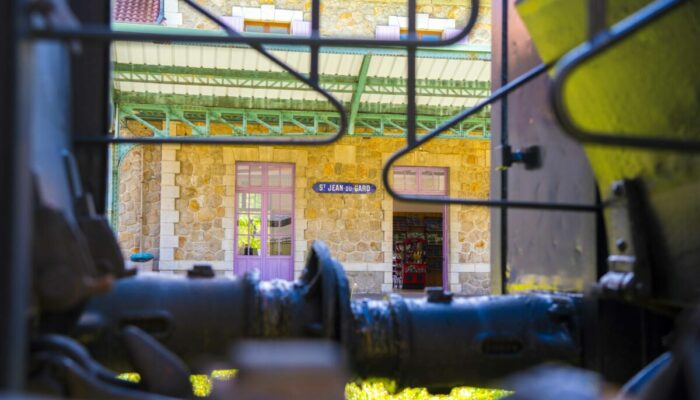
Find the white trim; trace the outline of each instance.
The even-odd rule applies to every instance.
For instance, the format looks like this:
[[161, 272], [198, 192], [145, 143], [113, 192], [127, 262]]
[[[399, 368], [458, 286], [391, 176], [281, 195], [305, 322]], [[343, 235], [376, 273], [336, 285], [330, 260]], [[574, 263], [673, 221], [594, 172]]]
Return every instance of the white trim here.
[[344, 270], [350, 272], [366, 272], [368, 269], [368, 264], [366, 263], [357, 263], [344, 262], [342, 265]]
[[367, 266], [367, 271], [372, 272], [382, 272], [391, 271], [392, 267], [391, 263], [379, 263], [381, 264], [373, 263], [368, 263]]
[[174, 13], [179, 12], [179, 4], [178, 0], [164, 0], [163, 5], [164, 12], [172, 12]]
[[[180, 196], [179, 186], [175, 186], [175, 175], [180, 172], [180, 161], [177, 161], [176, 152], [181, 146], [173, 146], [163, 145], [161, 151], [161, 159], [168, 158], [172, 160], [166, 161], [161, 161], [160, 220], [160, 224], [158, 262], [158, 269], [160, 270], [162, 265], [174, 262], [174, 249], [179, 247], [179, 240], [175, 233], [175, 224], [179, 222], [180, 213], [176, 209], [174, 199]], [[169, 172], [162, 170], [165, 162], [168, 166]]]
[[[416, 28], [419, 30], [443, 30], [453, 28], [456, 26], [456, 20], [448, 18], [432, 18], [426, 13], [416, 13]], [[388, 16], [388, 26], [398, 26], [402, 29], [408, 29], [408, 21], [407, 17], [399, 16]]]
[[303, 20], [303, 11], [287, 9], [277, 9], [275, 5], [262, 5], [259, 7], [249, 7], [233, 6], [231, 10], [231, 16], [241, 17], [247, 20], [284, 22], [290, 22], [298, 20]]
[[181, 26], [183, 23], [183, 14], [178, 12], [164, 12], [165, 25], [168, 26]]
[[160, 261], [159, 266], [159, 271], [186, 271], [191, 269], [195, 265], [211, 265], [214, 271], [231, 271], [230, 267], [230, 263], [225, 261], [212, 261], [190, 260], [180, 260], [178, 261]]
[[466, 263], [462, 264], [457, 263], [457, 264], [450, 264], [451, 272], [460, 273], [488, 272], [490, 272], [490, 264], [486, 263]]
[[274, 20], [275, 16], [275, 6], [273, 5], [261, 5], [260, 8], [260, 15], [262, 20], [270, 21]]

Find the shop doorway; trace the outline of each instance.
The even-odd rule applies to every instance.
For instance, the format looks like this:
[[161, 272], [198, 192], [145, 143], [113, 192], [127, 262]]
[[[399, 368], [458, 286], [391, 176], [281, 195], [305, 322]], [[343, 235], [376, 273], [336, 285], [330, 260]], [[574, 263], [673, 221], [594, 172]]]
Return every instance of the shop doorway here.
[[[448, 209], [446, 205], [413, 203], [395, 201], [393, 219], [393, 286], [395, 290], [422, 290], [427, 286], [438, 286], [447, 287], [448, 265]], [[397, 192], [405, 194], [434, 195], [447, 195], [447, 168], [421, 167], [395, 167], [393, 173], [394, 187]]]
[[236, 170], [235, 240], [234, 272], [239, 275], [252, 270], [259, 270], [261, 280], [282, 279], [293, 280], [293, 259], [292, 246], [293, 242], [294, 178], [294, 166], [290, 164], [268, 163], [236, 163]]

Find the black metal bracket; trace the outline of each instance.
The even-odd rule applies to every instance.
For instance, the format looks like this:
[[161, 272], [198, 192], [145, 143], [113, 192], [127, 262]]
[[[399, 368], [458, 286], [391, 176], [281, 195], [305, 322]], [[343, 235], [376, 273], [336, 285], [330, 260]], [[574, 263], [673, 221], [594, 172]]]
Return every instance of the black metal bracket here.
[[511, 145], [498, 146], [501, 153], [502, 164], [501, 169], [509, 169], [514, 163], [519, 163], [523, 164], [526, 170], [540, 169], [541, 165], [541, 155], [540, 146], [531, 146], [513, 151]]
[[611, 200], [608, 205], [609, 218], [611, 222], [609, 229], [610, 245], [608, 261], [608, 272], [600, 278], [599, 282], [594, 286], [594, 290], [603, 297], [620, 298], [630, 301], [643, 302], [651, 298], [653, 287], [651, 264], [650, 243], [647, 231], [648, 227], [646, 212], [645, 195], [639, 182], [629, 180], [614, 183], [611, 189]]
[[[543, 75], [552, 65], [543, 63], [522, 74], [493, 92], [491, 96], [483, 100], [471, 108], [457, 114], [440, 125], [430, 132], [420, 137], [416, 137], [415, 132], [407, 137], [407, 145], [392, 155], [387, 161], [382, 170], [382, 176], [383, 184], [388, 193], [396, 200], [441, 204], [453, 204], [490, 207], [553, 210], [579, 212], [597, 212], [601, 207], [597, 204], [581, 204], [526, 201], [519, 201], [484, 199], [470, 199], [441, 196], [408, 195], [400, 194], [393, 189], [390, 183], [389, 174], [393, 165], [402, 157], [416, 148], [433, 139], [465, 119], [477, 113], [493, 103], [504, 98], [511, 92], [519, 88], [534, 79]], [[415, 115], [408, 114], [408, 120], [415, 120]]]
[[659, 19], [685, 2], [685, 0], [656, 0], [616, 24], [607, 30], [600, 26], [601, 15], [606, 7], [600, 7], [597, 3], [602, 0], [589, 0], [589, 40], [570, 51], [556, 64], [554, 77], [550, 93], [550, 98], [555, 115], [566, 134], [583, 143], [590, 143], [602, 145], [641, 148], [653, 150], [670, 150], [686, 152], [695, 152], [700, 151], [700, 140], [669, 139], [661, 137], [644, 137], [627, 133], [616, 133], [587, 131], [574, 121], [564, 99], [564, 90], [566, 81], [576, 69], [618, 44], [639, 30]]

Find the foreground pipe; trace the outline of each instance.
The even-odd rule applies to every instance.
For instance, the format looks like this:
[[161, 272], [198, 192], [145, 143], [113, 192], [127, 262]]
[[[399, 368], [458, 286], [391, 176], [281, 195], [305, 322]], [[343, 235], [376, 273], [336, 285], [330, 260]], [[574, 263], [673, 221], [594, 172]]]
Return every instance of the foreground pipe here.
[[399, 387], [426, 387], [448, 390], [456, 386], [487, 386], [494, 380], [516, 371], [550, 360], [578, 364], [580, 355], [574, 300], [568, 297], [541, 294], [473, 297], [453, 299], [431, 292], [426, 299], [405, 299], [394, 295], [387, 301], [353, 301], [353, 334], [348, 344], [354, 371], [362, 377], [379, 376], [395, 379]]
[[244, 338], [325, 338], [339, 341], [345, 349], [355, 374], [360, 377], [381, 377], [394, 379], [399, 387], [424, 386], [436, 392], [462, 385], [487, 385], [492, 381], [520, 369], [546, 361], [561, 361], [573, 364], [580, 364], [580, 343], [578, 332], [576, 301], [574, 297], [543, 294], [455, 298], [439, 289], [429, 289], [426, 299], [405, 299], [395, 295], [384, 301], [355, 300], [351, 302], [347, 282], [341, 265], [331, 257], [324, 244], [315, 242], [304, 273], [297, 282], [280, 281], [264, 282], [249, 274], [241, 279], [147, 276], [122, 279], [110, 294], [93, 300], [81, 319], [76, 336], [88, 347], [95, 358], [113, 369], [125, 370], [129, 368], [128, 355], [122, 344], [122, 332], [125, 326], [134, 325], [149, 333], [192, 366], [196, 366], [198, 356], [225, 357], [231, 341]]

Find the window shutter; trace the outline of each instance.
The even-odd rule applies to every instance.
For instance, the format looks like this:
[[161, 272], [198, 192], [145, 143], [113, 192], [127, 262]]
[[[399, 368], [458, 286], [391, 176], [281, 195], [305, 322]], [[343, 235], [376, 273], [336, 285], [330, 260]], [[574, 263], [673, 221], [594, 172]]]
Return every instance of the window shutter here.
[[243, 17], [239, 16], [222, 16], [221, 18], [229, 27], [238, 32], [243, 32], [244, 30], [244, 21]]
[[375, 37], [376, 39], [385, 40], [396, 40], [400, 39], [400, 26], [376, 25]]
[[[443, 40], [452, 38], [458, 35], [463, 29], [464, 28], [448, 28], [443, 31], [442, 38]], [[467, 44], [468, 42], [468, 36], [464, 38], [457, 42], [457, 44]]]
[[295, 20], [291, 20], [291, 34], [295, 36], [311, 36], [311, 21]]

